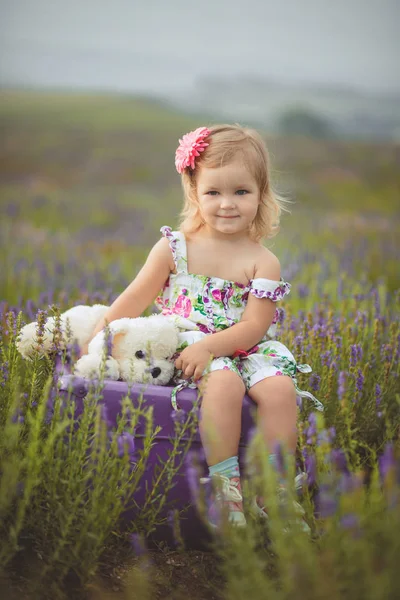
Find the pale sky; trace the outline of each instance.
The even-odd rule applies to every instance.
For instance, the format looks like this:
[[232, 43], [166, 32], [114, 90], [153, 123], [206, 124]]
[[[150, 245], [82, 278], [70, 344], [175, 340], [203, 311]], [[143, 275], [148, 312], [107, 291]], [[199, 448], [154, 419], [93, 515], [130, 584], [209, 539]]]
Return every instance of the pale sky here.
[[247, 75], [290, 82], [344, 84], [371, 91], [400, 91], [399, 44], [400, 0], [202, 0], [198, 2], [175, 0], [0, 0], [0, 82], [7, 83], [11, 80], [30, 83], [100, 84], [110, 88], [117, 87], [129, 68], [130, 88], [144, 91], [189, 86], [199, 77], [206, 75], [226, 77]]

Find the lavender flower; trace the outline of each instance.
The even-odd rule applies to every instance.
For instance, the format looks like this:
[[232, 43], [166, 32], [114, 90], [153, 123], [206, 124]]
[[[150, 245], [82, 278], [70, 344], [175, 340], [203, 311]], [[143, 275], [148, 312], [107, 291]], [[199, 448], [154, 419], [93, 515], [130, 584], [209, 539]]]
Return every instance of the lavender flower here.
[[381, 386], [378, 384], [376, 384], [375, 387], [375, 391], [376, 407], [379, 407], [381, 403], [382, 397]]
[[363, 391], [364, 381], [364, 376], [361, 370], [362, 369], [358, 369], [358, 373], [356, 381], [356, 387], [358, 392], [362, 392]]
[[351, 366], [355, 366], [358, 362], [362, 360], [362, 354], [363, 354], [361, 345], [359, 344], [353, 344], [352, 346], [351, 344], [350, 359], [350, 364]]
[[307, 443], [312, 445], [314, 436], [317, 434], [317, 421], [315, 412], [311, 413], [310, 414], [308, 420], [309, 425], [306, 430], [305, 432], [307, 437]]
[[199, 497], [200, 483], [200, 477], [199, 456], [196, 452], [190, 451], [187, 455], [185, 460], [186, 472], [186, 479], [188, 483], [190, 493], [193, 501], [197, 503]]
[[135, 441], [134, 436], [124, 431], [117, 439], [118, 447], [118, 456], [121, 458], [126, 453], [131, 456], [135, 453]]
[[338, 502], [337, 498], [329, 485], [325, 484], [322, 484], [319, 489], [316, 498], [316, 509], [318, 517], [323, 518], [327, 518], [333, 516], [336, 512], [338, 508]]
[[175, 410], [171, 411], [171, 419], [176, 423], [181, 424], [185, 423], [186, 419], [186, 412], [182, 409], [177, 409], [179, 410]]
[[112, 419], [110, 419], [108, 408], [106, 404], [102, 404], [101, 411], [101, 417], [103, 421], [104, 421], [107, 427], [108, 428], [109, 428], [113, 427], [114, 423], [113, 423]]
[[300, 298], [305, 298], [309, 296], [310, 290], [309, 292], [309, 288], [307, 285], [300, 283], [298, 286], [298, 293]]
[[143, 536], [139, 534], [135, 533], [130, 535], [130, 541], [131, 545], [137, 557], [145, 555], [147, 551], [146, 545], [143, 539]]
[[322, 365], [327, 366], [329, 367], [330, 365], [332, 354], [330, 350], [327, 350], [327, 351], [323, 353], [320, 355], [321, 363]]
[[286, 471], [285, 460], [283, 445], [279, 442], [275, 443], [274, 453], [270, 457], [270, 461], [274, 468], [279, 474], [280, 476], [284, 476]]
[[379, 458], [379, 470], [382, 483], [385, 481], [391, 471], [396, 468], [396, 464], [394, 454], [394, 449], [393, 445], [390, 441], [389, 443], [387, 443], [383, 454]]
[[345, 529], [352, 530], [354, 535], [355, 534], [358, 538], [361, 534], [359, 517], [355, 514], [353, 513], [350, 513], [343, 515], [340, 520], [340, 522], [341, 526]]
[[345, 371], [340, 371], [338, 379], [338, 396], [339, 400], [342, 400], [346, 390], [347, 372]]
[[363, 485], [362, 478], [358, 475], [349, 473], [350, 472], [344, 473], [343, 472], [338, 485], [338, 488], [343, 494], [352, 493]]
[[336, 430], [334, 426], [333, 426], [329, 428], [329, 434], [330, 442], [334, 442], [333, 441], [336, 437]]
[[310, 486], [315, 484], [317, 472], [316, 461], [315, 455], [307, 453], [307, 455], [305, 461], [305, 467], [307, 475], [307, 484]]
[[349, 474], [347, 459], [345, 453], [340, 449], [332, 449], [330, 456], [330, 460], [339, 472], [346, 474]]
[[312, 373], [309, 380], [309, 384], [312, 390], [314, 391], [318, 391], [320, 388], [321, 377], [318, 375], [314, 373]]

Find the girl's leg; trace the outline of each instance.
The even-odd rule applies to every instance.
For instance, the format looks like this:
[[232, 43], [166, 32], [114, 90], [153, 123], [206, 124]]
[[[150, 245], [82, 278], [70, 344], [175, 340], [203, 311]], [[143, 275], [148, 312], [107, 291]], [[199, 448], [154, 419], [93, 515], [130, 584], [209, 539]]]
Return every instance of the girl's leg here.
[[295, 453], [296, 449], [298, 433], [297, 432], [297, 414], [296, 391], [291, 377], [287, 376], [272, 376], [264, 379], [257, 383], [249, 389], [248, 394], [258, 406], [258, 413], [261, 430], [268, 449], [272, 453], [275, 447], [278, 442], [284, 445], [288, 451]]
[[[276, 457], [272, 454], [277, 443], [283, 444], [286, 450], [295, 454], [297, 442], [297, 411], [296, 392], [292, 379], [288, 376], [270, 376], [251, 387], [248, 394], [258, 405], [258, 413], [261, 430], [273, 465], [276, 469]], [[304, 511], [300, 504], [294, 502], [295, 510], [299, 517], [299, 522], [304, 532], [310, 533], [310, 528], [303, 518]], [[264, 498], [258, 497], [255, 501], [256, 513], [262, 516], [269, 516], [264, 507]], [[280, 492], [285, 489], [285, 473], [280, 483]], [[285, 503], [285, 493], [281, 498]]]
[[[238, 460], [238, 449], [241, 430], [241, 419], [243, 398], [245, 391], [244, 383], [238, 374], [232, 371], [222, 369], [213, 371], [204, 378], [200, 388], [202, 395], [202, 400], [200, 426], [200, 432], [207, 462], [209, 466], [209, 475], [213, 482], [214, 496], [208, 506], [208, 522], [214, 528], [220, 527], [224, 521], [223, 513], [232, 525], [241, 527], [247, 525], [243, 510], [243, 498], [241, 490], [239, 465]], [[204, 481], [210, 481], [206, 477]]]
[[243, 398], [245, 393], [245, 387], [241, 378], [234, 372], [222, 369], [212, 372], [204, 377], [199, 387], [202, 394], [200, 429], [200, 433], [208, 465], [212, 466], [238, 454], [238, 449], [241, 430], [241, 419]]

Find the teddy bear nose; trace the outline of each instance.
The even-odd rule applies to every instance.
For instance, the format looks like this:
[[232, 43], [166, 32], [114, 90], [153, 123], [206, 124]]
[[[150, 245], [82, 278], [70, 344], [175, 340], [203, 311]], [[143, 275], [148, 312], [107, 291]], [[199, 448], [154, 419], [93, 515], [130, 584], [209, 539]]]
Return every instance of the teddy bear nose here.
[[152, 369], [151, 372], [152, 377], [156, 378], [157, 377], [160, 375], [161, 371], [162, 370], [158, 367], [156, 367]]

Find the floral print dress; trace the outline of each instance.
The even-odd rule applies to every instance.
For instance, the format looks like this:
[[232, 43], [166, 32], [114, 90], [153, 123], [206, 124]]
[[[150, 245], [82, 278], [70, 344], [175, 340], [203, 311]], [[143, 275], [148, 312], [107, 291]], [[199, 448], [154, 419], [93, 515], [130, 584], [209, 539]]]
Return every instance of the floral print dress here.
[[[156, 305], [163, 315], [173, 318], [180, 331], [177, 354], [190, 344], [194, 343], [208, 335], [225, 329], [239, 322], [246, 306], [248, 297], [251, 293], [258, 298], [268, 298], [275, 302], [279, 301], [290, 292], [290, 284], [282, 280], [277, 281], [261, 278], [252, 279], [247, 286], [220, 278], [189, 273], [187, 269], [187, 256], [185, 235], [180, 231], [172, 231], [169, 226], [163, 226], [160, 231], [168, 239], [177, 272], [171, 273], [162, 291], [156, 300]], [[273, 321], [266, 334], [257, 345], [246, 351], [237, 351], [233, 357], [220, 357], [213, 360], [207, 368], [204, 374], [221, 369], [228, 369], [237, 373], [243, 380], [247, 390], [266, 377], [283, 375], [287, 375], [292, 378], [298, 395], [312, 400], [318, 410], [323, 410], [323, 405], [309, 392], [300, 390], [297, 385], [296, 372], [309, 373], [313, 370], [306, 364], [299, 365], [287, 347], [274, 339], [280, 310], [276, 309]], [[173, 404], [176, 408], [176, 393], [189, 383], [179, 378], [178, 372], [175, 382], [180, 385], [173, 392]], [[189, 387], [197, 387], [192, 382]]]

